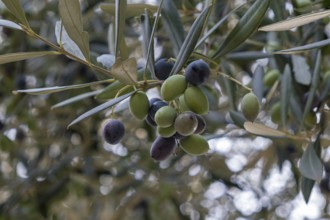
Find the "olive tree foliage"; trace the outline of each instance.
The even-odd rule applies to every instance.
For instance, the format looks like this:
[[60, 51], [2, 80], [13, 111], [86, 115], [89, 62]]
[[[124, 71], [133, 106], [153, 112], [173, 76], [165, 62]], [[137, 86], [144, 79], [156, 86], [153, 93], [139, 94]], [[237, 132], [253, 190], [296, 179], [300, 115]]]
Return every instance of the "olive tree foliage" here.
[[[329, 185], [329, 107], [330, 74], [329, 59], [329, 1], [274, 0], [228, 1], [161, 0], [150, 4], [139, 1], [89, 1], [67, 0], [52, 1], [30, 0], [2, 0], [0, 47], [0, 144], [1, 170], [0, 207], [2, 219], [39, 218], [76, 219], [232, 219], [242, 216], [252, 219], [269, 218], [287, 219], [294, 208], [292, 202], [300, 193], [307, 204], [315, 189], [320, 188], [325, 197], [330, 192]], [[158, 163], [150, 157], [150, 147], [157, 136], [156, 129], [144, 121], [134, 118], [129, 110], [129, 99], [135, 92], [146, 92], [149, 98], [159, 97], [162, 81], [155, 78], [155, 62], [161, 58], [168, 58], [174, 65], [169, 75], [183, 74], [187, 66], [195, 60], [203, 60], [210, 66], [210, 77], [199, 87], [207, 99], [209, 110], [203, 117], [207, 128], [202, 134], [210, 148], [206, 154], [198, 156], [189, 155], [178, 145], [171, 157]], [[110, 118], [121, 121], [125, 127], [125, 135], [119, 144], [112, 145], [105, 142], [102, 136], [103, 123]], [[281, 187], [274, 189], [270, 187], [274, 172], [286, 172], [286, 178], [277, 181]], [[318, 217], [328, 217], [327, 211], [319, 213]], [[174, 107], [181, 101], [175, 100], [171, 103]]]

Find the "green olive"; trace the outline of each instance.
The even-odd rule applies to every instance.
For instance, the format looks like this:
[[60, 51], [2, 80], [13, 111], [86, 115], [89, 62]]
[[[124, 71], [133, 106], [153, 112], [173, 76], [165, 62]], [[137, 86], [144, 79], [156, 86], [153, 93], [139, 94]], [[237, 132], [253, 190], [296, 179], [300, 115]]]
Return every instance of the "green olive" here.
[[272, 122], [276, 124], [280, 124], [281, 122], [281, 107], [280, 102], [278, 102], [274, 104], [271, 108], [271, 118]]
[[164, 81], [161, 87], [161, 94], [162, 98], [166, 101], [171, 101], [183, 94], [187, 87], [187, 82], [184, 76], [182, 75], [172, 75]]
[[260, 105], [258, 99], [255, 94], [251, 93], [247, 93], [243, 98], [241, 102], [241, 109], [242, 113], [246, 119], [253, 122], [257, 117], [259, 113], [260, 109]]
[[209, 105], [208, 100], [206, 96], [199, 87], [193, 86], [187, 88], [184, 94], [184, 99], [187, 106], [191, 111], [197, 114], [207, 114], [209, 110]]
[[144, 92], [140, 91], [138, 91], [131, 96], [129, 104], [129, 108], [132, 115], [138, 119], [143, 120], [145, 119], [148, 114], [149, 108], [149, 101], [147, 96]]
[[281, 74], [280, 73], [277, 69], [273, 69], [269, 71], [265, 74], [263, 81], [264, 85], [268, 88], [271, 88], [274, 84], [279, 78]]
[[172, 137], [176, 132], [174, 125], [173, 125], [169, 127], [161, 127], [157, 126], [157, 131], [160, 136], [167, 138]]
[[167, 127], [172, 126], [176, 117], [177, 113], [175, 109], [173, 107], [169, 106], [165, 106], [163, 107], [162, 107], [158, 110], [157, 111], [155, 115], [155, 120], [156, 124], [160, 127]]
[[194, 156], [202, 155], [206, 153], [209, 149], [209, 145], [207, 141], [200, 135], [196, 134], [194, 134], [180, 140], [180, 145], [183, 150], [187, 153]]
[[198, 125], [198, 120], [193, 112], [183, 112], [176, 117], [174, 125], [176, 130], [179, 134], [183, 136], [187, 136], [193, 134], [195, 131]]

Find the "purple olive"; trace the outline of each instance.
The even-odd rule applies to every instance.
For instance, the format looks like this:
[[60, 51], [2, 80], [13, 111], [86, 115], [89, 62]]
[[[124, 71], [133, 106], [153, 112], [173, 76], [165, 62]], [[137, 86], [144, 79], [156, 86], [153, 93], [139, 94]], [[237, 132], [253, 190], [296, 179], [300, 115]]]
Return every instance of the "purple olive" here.
[[184, 75], [185, 75], [187, 82], [195, 86], [197, 86], [203, 83], [209, 78], [210, 74], [210, 68], [208, 64], [204, 61], [200, 59], [192, 62], [186, 67]]
[[166, 159], [170, 157], [173, 153], [175, 149], [176, 145], [176, 142], [174, 138], [173, 137], [167, 138], [165, 138], [160, 136], [156, 138], [152, 145], [150, 150], [150, 154], [153, 159], [157, 161], [161, 161]]
[[168, 78], [172, 69], [174, 65], [174, 61], [164, 58], [160, 59], [155, 63], [155, 74], [156, 78], [160, 80], [164, 80]]
[[125, 128], [123, 124], [123, 123], [118, 120], [110, 119], [105, 125], [103, 129], [103, 137], [106, 142], [110, 144], [118, 144], [123, 137], [125, 133]]

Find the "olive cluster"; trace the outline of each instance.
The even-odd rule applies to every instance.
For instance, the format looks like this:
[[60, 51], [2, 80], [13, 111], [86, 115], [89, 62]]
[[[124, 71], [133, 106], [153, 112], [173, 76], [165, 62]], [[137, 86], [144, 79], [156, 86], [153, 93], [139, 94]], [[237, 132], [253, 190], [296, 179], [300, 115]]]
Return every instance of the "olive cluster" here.
[[[162, 83], [160, 90], [161, 98], [155, 98], [149, 99], [145, 92], [141, 91], [137, 91], [130, 97], [129, 104], [129, 110], [134, 117], [140, 120], [144, 120], [151, 126], [155, 127], [158, 135], [152, 144], [150, 152], [152, 158], [158, 161], [166, 159], [172, 155], [178, 145], [186, 152], [192, 155], [200, 155], [206, 153], [209, 148], [208, 143], [200, 134], [206, 129], [206, 123], [201, 115], [207, 114], [209, 110], [209, 104], [207, 98], [199, 86], [207, 80], [210, 74], [210, 69], [207, 63], [202, 60], [197, 60], [190, 63], [186, 68], [184, 74], [169, 75], [175, 62], [165, 59], [161, 59], [155, 63], [155, 75]], [[118, 143], [123, 136], [125, 131], [122, 123], [117, 120], [110, 120], [104, 127], [103, 134], [106, 141], [111, 144]]]

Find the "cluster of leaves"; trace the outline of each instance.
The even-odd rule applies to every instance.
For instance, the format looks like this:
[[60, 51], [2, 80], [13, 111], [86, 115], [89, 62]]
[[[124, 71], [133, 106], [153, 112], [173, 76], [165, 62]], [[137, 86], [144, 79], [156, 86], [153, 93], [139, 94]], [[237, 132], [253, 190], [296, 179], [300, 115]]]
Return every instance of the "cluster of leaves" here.
[[[328, 124], [330, 77], [326, 73], [329, 68], [327, 61], [329, 40], [325, 32], [330, 12], [322, 9], [329, 6], [322, 1], [301, 6], [298, 0], [292, 0], [295, 16], [287, 20], [288, 11], [284, 10], [287, 1], [255, 0], [233, 8], [230, 2], [214, 1], [210, 4], [200, 4], [196, 1], [179, 1], [161, 0], [158, 6], [146, 4], [135, 4], [118, 0], [98, 5], [106, 19], [111, 20], [108, 34], [100, 49], [97, 44], [98, 38], [90, 31], [85, 31], [83, 20], [90, 17], [88, 9], [93, 8], [98, 1], [87, 4], [85, 14], [78, 0], [59, 0], [57, 21], [52, 20], [53, 31], [49, 30], [56, 38], [54, 43], [51, 36], [44, 37], [41, 27], [35, 27], [18, 0], [2, 0], [10, 14], [4, 14], [8, 19], [0, 19], [0, 25], [16, 32], [23, 32], [34, 40], [23, 48], [25, 52], [10, 51], [0, 56], [0, 64], [4, 64], [4, 71], [9, 72], [15, 60], [27, 64], [20, 69], [46, 74], [41, 76], [54, 81], [52, 71], [53, 61], [62, 66], [55, 71], [80, 71], [84, 73], [82, 83], [75, 80], [58, 85], [44, 81], [39, 88], [26, 88], [25, 82], [14, 92], [16, 96], [6, 106], [6, 121], [3, 129], [8, 133], [11, 127], [16, 128], [16, 138], [19, 144], [29, 145], [29, 154], [21, 150], [13, 151], [19, 146], [6, 135], [0, 137], [1, 150], [9, 153], [11, 160], [5, 164], [11, 168], [24, 164], [27, 175], [24, 185], [14, 180], [19, 190], [12, 190], [3, 200], [1, 209], [8, 212], [18, 209], [20, 215], [24, 215], [24, 209], [16, 206], [29, 200], [31, 195], [39, 196], [34, 207], [46, 216], [51, 208], [53, 214], [57, 211], [50, 200], [63, 193], [68, 203], [73, 204], [69, 199], [67, 188], [75, 195], [82, 194], [88, 198], [92, 193], [96, 211], [99, 203], [109, 208], [99, 191], [98, 184], [90, 186], [79, 179], [83, 177], [89, 180], [101, 180], [104, 194], [113, 187], [113, 203], [110, 207], [116, 207], [116, 201], [122, 203], [113, 218], [119, 219], [124, 216], [124, 211], [130, 208], [131, 212], [126, 217], [138, 210], [143, 210], [142, 215], [154, 216], [160, 213], [174, 213], [174, 218], [183, 218], [197, 213], [178, 208], [193, 194], [193, 204], [198, 213], [205, 213], [200, 203], [203, 190], [197, 184], [208, 184], [219, 179], [229, 187], [242, 188], [232, 177], [236, 174], [227, 167], [224, 156], [215, 153], [207, 158], [193, 158], [179, 153], [171, 163], [176, 164], [172, 169], [158, 171], [153, 161], [147, 160], [149, 149], [142, 150], [138, 147], [153, 139], [155, 132], [147, 125], [127, 119], [128, 98], [137, 91], [158, 88], [161, 83], [155, 77], [155, 45], [161, 44], [160, 57], [171, 57], [176, 60], [170, 75], [179, 74], [193, 60], [202, 59], [210, 64], [212, 75], [203, 89], [210, 104], [210, 113], [206, 115], [208, 140], [216, 140], [229, 133], [237, 134], [243, 130], [246, 137], [262, 136], [272, 140], [272, 145], [265, 150], [255, 153], [244, 169], [249, 169], [264, 159], [263, 178], [267, 177], [268, 172], [275, 161], [271, 154], [276, 151], [279, 167], [287, 160], [291, 165], [296, 182], [308, 202], [314, 183], [329, 179], [328, 172], [324, 178], [323, 171], [326, 164], [323, 149], [329, 145]], [[110, 108], [112, 116], [120, 117], [133, 137], [127, 136], [123, 143], [130, 153], [112, 147], [113, 155], [107, 157], [95, 149], [104, 144], [99, 139], [98, 130], [103, 116], [102, 111]], [[261, 104], [261, 112], [255, 122], [247, 122], [240, 111], [240, 99], [248, 92], [254, 92]], [[265, 72], [277, 69], [281, 75], [269, 89], [264, 84]], [[271, 107], [280, 101], [280, 121], [276, 124], [270, 122]], [[197, 159], [201, 172], [197, 175], [187, 175]], [[167, 198], [165, 208], [151, 207], [152, 201], [161, 202], [163, 197]], [[100, 35], [105, 35], [106, 24], [93, 17], [98, 22]], [[25, 60], [37, 57], [41, 64], [34, 66]], [[21, 126], [10, 113], [24, 119], [26, 126]], [[27, 131], [29, 137], [19, 138], [19, 130]], [[172, 181], [167, 182], [165, 177], [174, 177], [176, 187], [171, 186]], [[304, 123], [310, 114], [315, 117], [312, 123]], [[26, 191], [32, 182], [34, 187], [21, 198], [21, 193]], [[159, 198], [150, 197], [150, 192], [157, 194], [159, 188], [161, 193]], [[25, 105], [29, 106], [29, 111], [24, 113], [18, 111]], [[87, 111], [81, 104], [86, 103], [94, 108]], [[180, 170], [188, 180], [178, 179]], [[69, 123], [72, 118], [80, 112], [84, 113]], [[68, 59], [52, 58], [64, 54]], [[38, 100], [24, 94], [39, 95]], [[149, 180], [145, 181], [139, 175], [148, 175]], [[48, 149], [51, 156], [43, 162]], [[251, 218], [259, 218], [264, 213], [260, 212]], [[8, 37], [19, 35], [8, 31]], [[186, 180], [195, 183], [187, 187]], [[60, 130], [67, 126], [71, 129], [66, 131]], [[9, 45], [20, 42], [21, 37]], [[135, 173], [135, 178], [125, 173]], [[48, 104], [55, 111], [49, 112]], [[137, 131], [137, 125], [145, 129]], [[232, 216], [241, 215], [238, 210]], [[74, 207], [81, 210], [82, 204]], [[59, 97], [51, 95], [59, 92]], [[35, 121], [35, 117], [40, 117], [40, 121]], [[61, 125], [51, 125], [55, 121]], [[130, 32], [124, 29], [130, 26]], [[91, 115], [97, 122], [91, 121]], [[102, 105], [97, 103], [106, 100]], [[139, 40], [141, 34], [144, 40]], [[78, 126], [82, 122], [85, 126]]]

